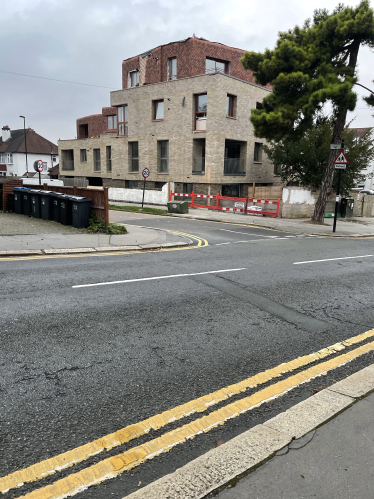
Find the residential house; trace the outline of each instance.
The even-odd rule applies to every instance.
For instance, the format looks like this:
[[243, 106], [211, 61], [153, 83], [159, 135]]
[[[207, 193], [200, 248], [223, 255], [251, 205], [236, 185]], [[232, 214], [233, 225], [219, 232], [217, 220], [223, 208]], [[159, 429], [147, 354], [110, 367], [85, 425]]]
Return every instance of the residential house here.
[[246, 195], [255, 182], [257, 186], [281, 185], [280, 176], [274, 171], [274, 167], [263, 152], [263, 139], [256, 138], [249, 119], [252, 109], [258, 108], [272, 89], [255, 84], [252, 72], [243, 68], [240, 59], [244, 51], [200, 38], [192, 37], [184, 40], [163, 45], [122, 62], [122, 89], [110, 93], [110, 107], [104, 107], [101, 113], [77, 119], [77, 140], [59, 140], [60, 177], [86, 177], [91, 185], [102, 185], [106, 187], [140, 187], [143, 168], [148, 167], [151, 172], [146, 184], [150, 188], [159, 188], [169, 181], [176, 182], [176, 190], [189, 193], [193, 190], [197, 194], [219, 194], [234, 197]]
[[37, 133], [31, 128], [12, 130], [7, 126], [2, 127], [2, 135], [0, 138], [0, 176], [24, 176], [26, 173], [26, 145], [27, 147], [27, 161], [29, 174], [34, 173], [33, 165], [35, 161], [42, 160], [43, 164], [43, 173], [47, 174], [48, 169], [58, 164], [58, 146], [54, 144]]
[[[357, 184], [357, 189], [364, 190], [374, 190], [374, 160], [370, 164], [366, 165], [362, 165], [363, 167], [360, 173], [365, 176], [365, 179]], [[368, 128], [354, 128], [348, 129], [355, 132], [355, 140], [360, 140], [366, 133], [370, 133], [373, 129], [370, 127]]]

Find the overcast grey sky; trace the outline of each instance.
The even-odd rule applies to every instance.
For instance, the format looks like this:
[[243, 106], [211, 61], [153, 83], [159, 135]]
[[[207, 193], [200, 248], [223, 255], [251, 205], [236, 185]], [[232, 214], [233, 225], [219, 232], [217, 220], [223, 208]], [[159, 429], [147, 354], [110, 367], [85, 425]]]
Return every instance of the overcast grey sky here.
[[[23, 127], [23, 121], [17, 116], [26, 115], [26, 124], [54, 143], [59, 139], [76, 138], [75, 120], [80, 117], [101, 112], [101, 108], [110, 102], [109, 91], [121, 88], [121, 64], [123, 60], [165, 43], [186, 38], [194, 35], [243, 49], [260, 51], [274, 46], [278, 31], [291, 28], [312, 15], [315, 8], [334, 9], [339, 0], [283, 0], [261, 0], [141, 0], [10, 0], [0, 0], [1, 23], [0, 38], [0, 70], [107, 87], [101, 88], [37, 79], [0, 72], [1, 103], [0, 108], [1, 126], [8, 125], [13, 129]], [[374, 87], [374, 53], [362, 47], [359, 58], [359, 81], [370, 88]], [[356, 117], [354, 127], [374, 126], [373, 113], [360, 98], [356, 110], [351, 117]], [[346, 2], [355, 6], [359, 0]]]

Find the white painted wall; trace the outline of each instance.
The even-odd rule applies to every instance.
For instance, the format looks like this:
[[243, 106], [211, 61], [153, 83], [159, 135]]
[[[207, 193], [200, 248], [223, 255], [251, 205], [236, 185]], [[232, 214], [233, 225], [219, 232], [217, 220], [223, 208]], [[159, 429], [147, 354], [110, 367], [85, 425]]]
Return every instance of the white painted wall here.
[[[7, 176], [23, 176], [26, 172], [26, 158], [24, 153], [13, 153], [13, 164], [7, 164]], [[56, 157], [56, 161], [52, 163], [52, 157], [50, 154], [38, 154], [28, 153], [28, 171], [35, 173], [33, 166], [34, 161], [41, 160], [45, 163], [47, 163], [46, 170], [41, 173], [48, 174], [48, 169], [58, 164], [59, 160], [58, 155], [53, 155], [53, 157]]]
[[[58, 186], [64, 186], [64, 184], [63, 180], [45, 178], [41, 178], [41, 183], [44, 184]], [[35, 185], [39, 185], [39, 178], [37, 177], [35, 178], [22, 178], [23, 185], [28, 186]]]
[[284, 187], [282, 194], [282, 199], [283, 203], [294, 204], [302, 204], [313, 205], [315, 202], [315, 196], [312, 191], [301, 188], [289, 187], [290, 188]]
[[[127, 202], [136, 203], [142, 203], [143, 189], [139, 188], [138, 189], [118, 188], [109, 188], [109, 201]], [[144, 203], [147, 204], [163, 205], [167, 205], [168, 200], [168, 184], [166, 183], [163, 187], [161, 191], [157, 190], [145, 190], [145, 194]], [[174, 191], [174, 184], [172, 181], [170, 184], [170, 188]]]

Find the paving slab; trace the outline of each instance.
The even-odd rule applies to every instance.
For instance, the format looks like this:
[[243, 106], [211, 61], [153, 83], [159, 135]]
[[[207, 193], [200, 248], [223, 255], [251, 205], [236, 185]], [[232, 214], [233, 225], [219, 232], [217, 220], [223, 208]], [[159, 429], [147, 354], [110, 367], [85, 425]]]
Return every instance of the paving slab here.
[[300, 438], [309, 432], [352, 404], [355, 399], [326, 389], [322, 391], [273, 418], [267, 421], [264, 425], [289, 435], [294, 438]]
[[355, 398], [361, 397], [374, 390], [374, 366], [370, 366], [366, 368], [329, 387], [329, 390], [332, 391]]

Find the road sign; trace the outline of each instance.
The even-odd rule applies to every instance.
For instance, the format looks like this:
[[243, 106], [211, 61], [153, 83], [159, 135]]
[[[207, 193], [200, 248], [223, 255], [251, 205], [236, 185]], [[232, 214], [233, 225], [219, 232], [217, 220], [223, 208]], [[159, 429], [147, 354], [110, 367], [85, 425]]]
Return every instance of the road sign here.
[[37, 163], [37, 170], [40, 172], [44, 171], [43, 170], [43, 162], [42, 160], [38, 160]]
[[341, 150], [341, 151], [334, 161], [335, 166], [336, 165], [340, 164], [341, 165], [346, 165], [349, 163], [347, 158], [343, 150]]
[[144, 178], [148, 178], [150, 174], [150, 170], [148, 168], [144, 168], [142, 172], [143, 179]]
[[341, 148], [341, 144], [330, 144], [330, 149], [333, 150], [340, 150]]
[[346, 168], [346, 164], [335, 164], [335, 169], [345, 170]]

